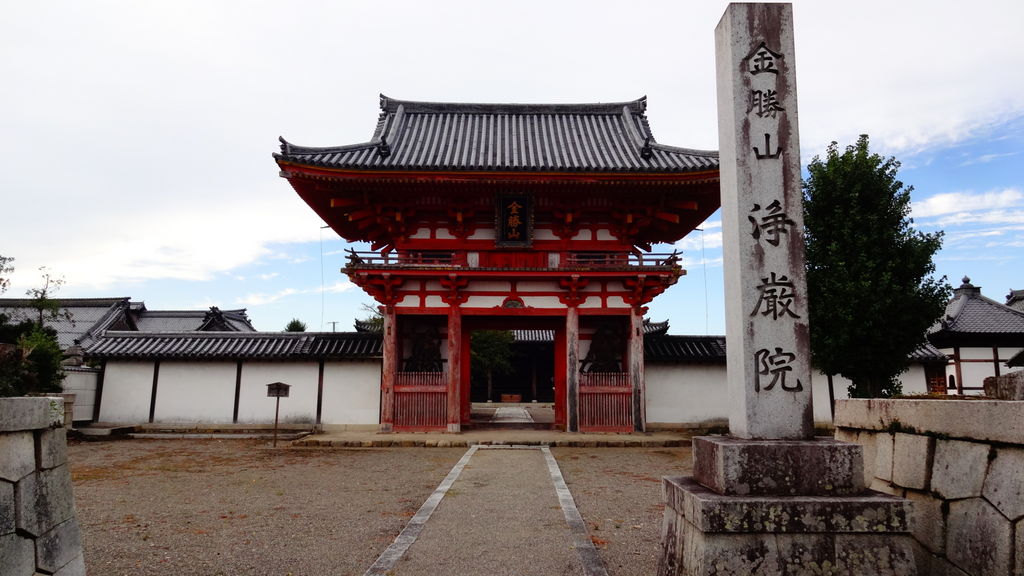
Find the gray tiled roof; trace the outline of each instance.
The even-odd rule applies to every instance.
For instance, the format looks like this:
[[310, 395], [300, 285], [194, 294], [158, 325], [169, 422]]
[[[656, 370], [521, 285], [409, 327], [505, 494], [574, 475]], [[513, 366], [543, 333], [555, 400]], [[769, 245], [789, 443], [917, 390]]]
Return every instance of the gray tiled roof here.
[[554, 330], [537, 330], [519, 329], [517, 330], [513, 330], [513, 337], [515, 342], [554, 342]]
[[947, 364], [948, 357], [930, 343], [924, 342], [908, 356], [910, 362], [923, 363], [936, 363]]
[[214, 328], [221, 327], [233, 331], [252, 332], [256, 330], [250, 322], [245, 309], [231, 310], [220, 310], [215, 307], [208, 310], [151, 310], [145, 310], [132, 314], [137, 328], [141, 332], [164, 332], [210, 330], [209, 324], [223, 324]]
[[963, 284], [954, 291], [954, 297], [948, 302], [944, 315], [930, 330], [930, 338], [935, 344], [935, 336], [949, 336], [957, 334], [986, 335], [1019, 335], [1024, 339], [1024, 311], [1012, 308], [981, 295], [981, 289], [971, 284], [968, 278], [964, 278]]
[[281, 139], [281, 152], [275, 155], [279, 160], [318, 167], [363, 170], [553, 171], [682, 173], [718, 169], [718, 152], [693, 150], [663, 145], [655, 141], [646, 117], [646, 97], [629, 102], [601, 104], [475, 104], [420, 102], [396, 100], [382, 95], [380, 100], [381, 114], [371, 140], [365, 143], [321, 148], [298, 146]]
[[383, 351], [381, 334], [344, 332], [330, 333], [260, 332], [184, 332], [170, 333], [108, 332], [86, 348], [86, 357], [100, 360], [119, 359], [144, 360], [298, 360], [321, 359], [364, 359], [379, 358]]
[[[47, 326], [56, 330], [58, 342], [62, 349], [66, 349], [74, 344], [76, 340], [86, 343], [98, 334], [119, 321], [123, 321], [123, 313], [130, 305], [129, 298], [57, 298], [61, 305], [60, 312], [55, 318], [45, 313], [43, 322]], [[24, 320], [36, 320], [38, 312], [32, 306], [32, 299], [0, 299], [0, 314], [6, 315], [12, 323]]]
[[724, 336], [660, 335], [644, 339], [644, 356], [646, 361], [657, 363], [661, 362], [674, 363], [726, 363], [726, 340]]

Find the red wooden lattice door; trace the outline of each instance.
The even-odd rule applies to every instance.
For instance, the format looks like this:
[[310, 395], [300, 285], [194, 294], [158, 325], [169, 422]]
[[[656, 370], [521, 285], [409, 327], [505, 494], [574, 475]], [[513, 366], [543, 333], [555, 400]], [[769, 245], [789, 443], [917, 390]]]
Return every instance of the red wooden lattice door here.
[[447, 372], [397, 372], [394, 399], [394, 428], [404, 430], [426, 430], [445, 429], [447, 421]]
[[606, 432], [627, 433], [633, 431], [632, 387], [628, 372], [618, 372], [614, 373], [580, 373], [579, 400], [579, 412], [580, 422], [579, 427], [581, 432]]

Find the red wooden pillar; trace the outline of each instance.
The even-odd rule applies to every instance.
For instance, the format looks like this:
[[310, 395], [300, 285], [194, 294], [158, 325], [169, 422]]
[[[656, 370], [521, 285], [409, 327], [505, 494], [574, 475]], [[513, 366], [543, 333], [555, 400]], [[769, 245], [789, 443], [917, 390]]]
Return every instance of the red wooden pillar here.
[[447, 412], [447, 432], [456, 433], [460, 432], [461, 411], [460, 392], [460, 385], [463, 359], [462, 354], [461, 311], [458, 303], [449, 305], [447, 333], [448, 357]]
[[393, 428], [395, 399], [394, 388], [398, 363], [397, 352], [397, 331], [395, 311], [393, 306], [383, 306], [383, 341], [381, 391], [381, 407], [380, 432], [391, 432]]
[[634, 431], [644, 432], [646, 428], [646, 411], [645, 388], [643, 332], [643, 318], [642, 307], [634, 306], [631, 311], [629, 329], [628, 346], [628, 366], [629, 376], [632, 385], [633, 415]]
[[567, 307], [566, 324], [566, 397], [567, 431], [574, 432], [579, 430], [578, 409], [579, 373], [580, 366], [579, 359], [579, 316], [578, 309], [574, 304]]

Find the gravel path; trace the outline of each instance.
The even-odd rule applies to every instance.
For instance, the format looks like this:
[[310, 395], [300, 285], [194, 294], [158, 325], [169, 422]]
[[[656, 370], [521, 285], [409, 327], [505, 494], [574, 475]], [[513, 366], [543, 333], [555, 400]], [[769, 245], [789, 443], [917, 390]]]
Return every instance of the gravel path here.
[[[69, 450], [78, 516], [82, 530], [89, 575], [361, 575], [382, 552], [465, 452], [462, 448], [315, 449], [271, 448], [262, 442], [234, 440], [139, 440], [99, 443], [73, 443]], [[686, 473], [689, 469], [689, 448], [564, 448], [552, 449], [611, 576], [655, 573], [661, 520], [661, 475]]]

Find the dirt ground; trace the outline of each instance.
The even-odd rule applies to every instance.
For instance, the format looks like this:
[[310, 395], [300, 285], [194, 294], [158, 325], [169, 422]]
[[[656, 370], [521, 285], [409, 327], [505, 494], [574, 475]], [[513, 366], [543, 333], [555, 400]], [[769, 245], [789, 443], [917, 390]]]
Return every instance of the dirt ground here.
[[[72, 443], [69, 449], [78, 518], [81, 526], [88, 572], [91, 576], [124, 575], [360, 575], [378, 557], [466, 450], [459, 448], [310, 449], [268, 446], [265, 442], [238, 440], [135, 440], [99, 443]], [[552, 449], [611, 576], [651, 574], [655, 572], [662, 511], [660, 476], [689, 473], [689, 448], [561, 448]]]

